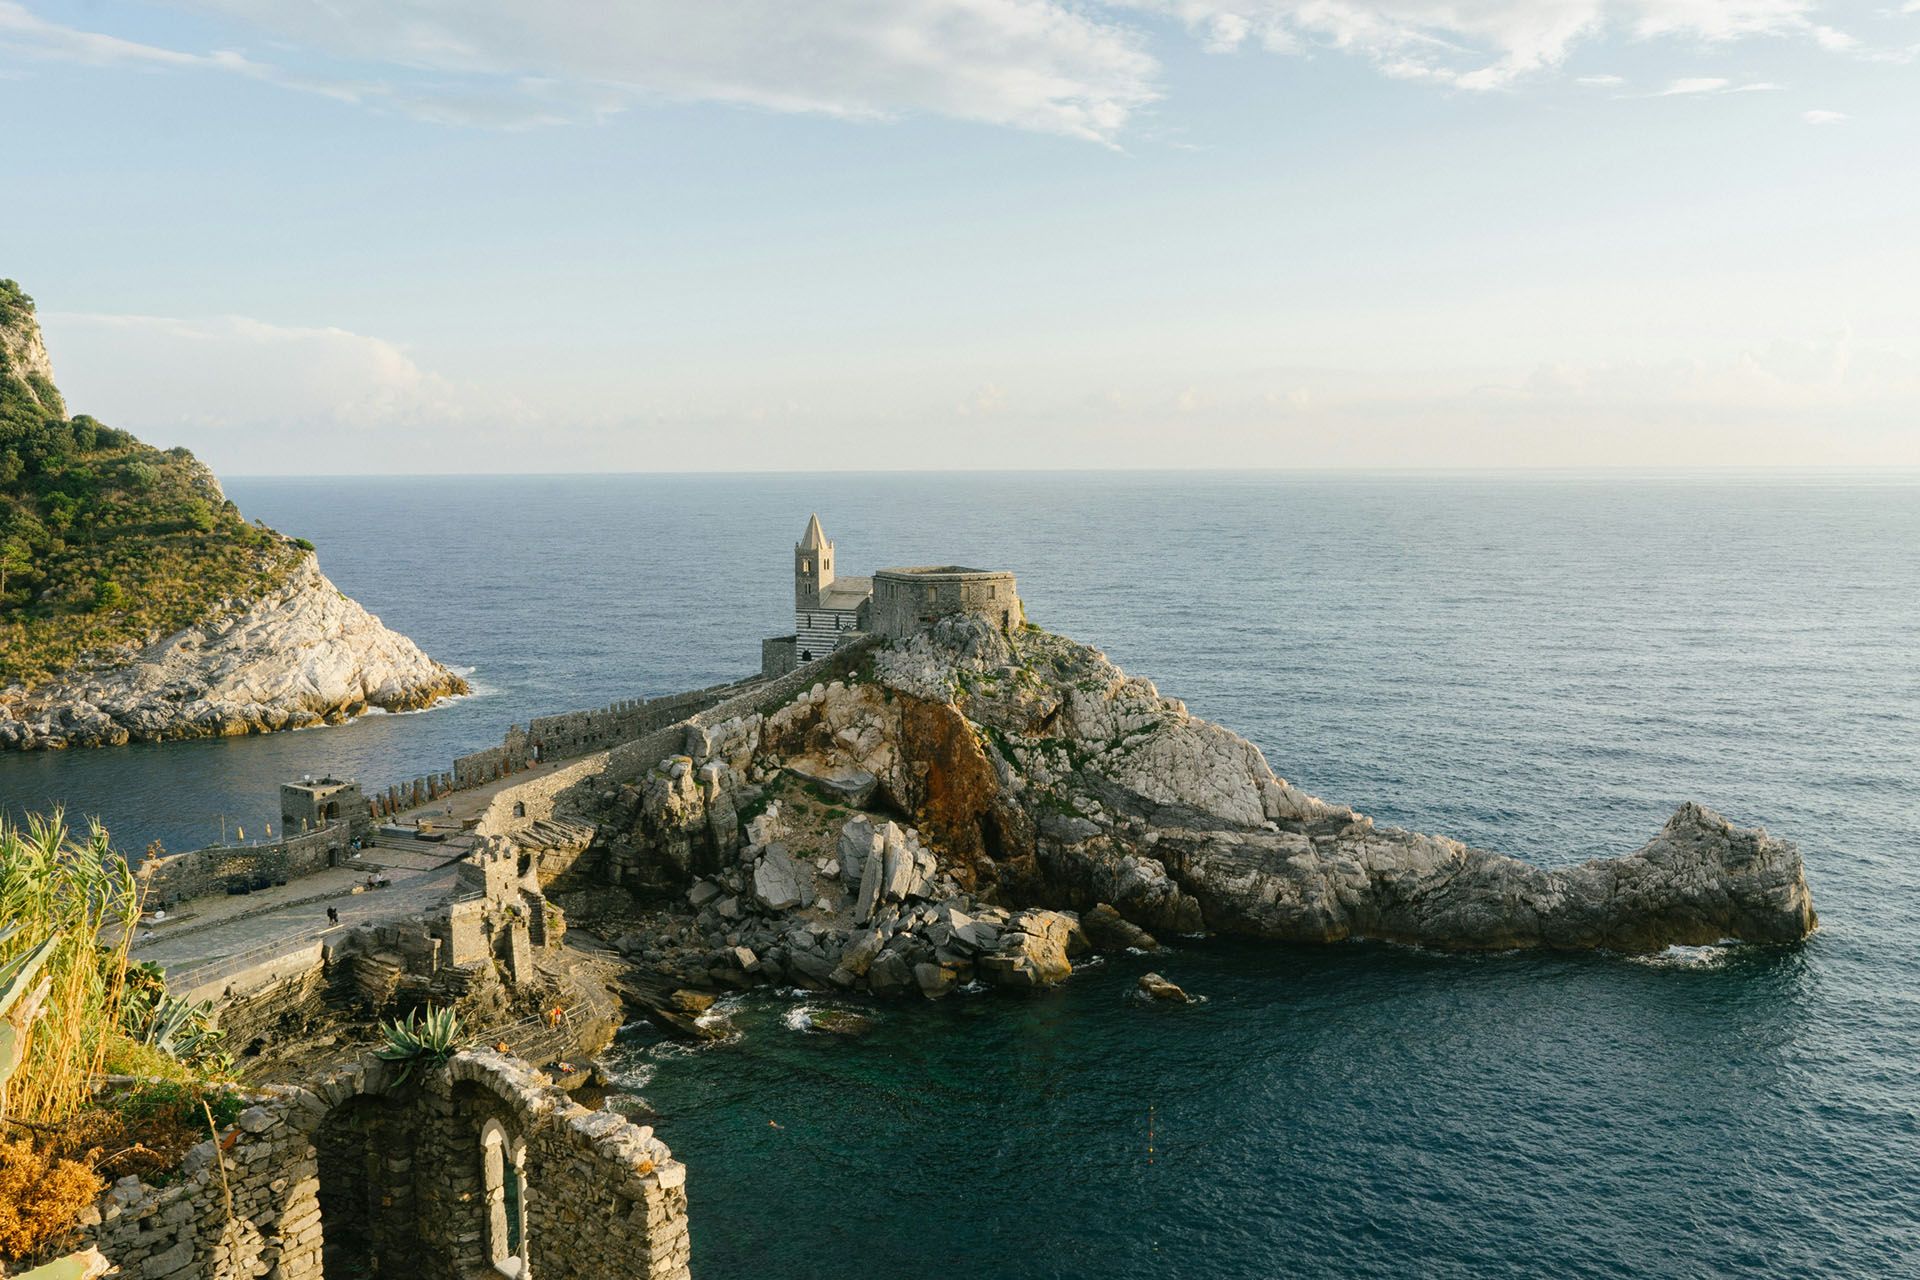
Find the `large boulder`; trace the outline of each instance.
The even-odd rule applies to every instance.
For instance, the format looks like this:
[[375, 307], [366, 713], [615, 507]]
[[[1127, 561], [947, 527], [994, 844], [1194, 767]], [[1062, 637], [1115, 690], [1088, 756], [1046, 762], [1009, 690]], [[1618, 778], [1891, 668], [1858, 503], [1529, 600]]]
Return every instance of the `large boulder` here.
[[1082, 916], [1082, 927], [1090, 942], [1096, 949], [1116, 951], [1126, 949], [1145, 951], [1158, 949], [1158, 942], [1151, 933], [1126, 919], [1110, 904], [1100, 902]]
[[856, 886], [860, 884], [868, 859], [881, 851], [884, 845], [882, 833], [866, 815], [859, 815], [849, 820], [842, 829], [837, 850], [841, 878], [849, 885]]
[[781, 844], [776, 843], [769, 846], [755, 863], [753, 870], [753, 890], [755, 899], [768, 911], [780, 912], [804, 905], [811, 899], [808, 879]]
[[1030, 989], [1055, 985], [1073, 972], [1068, 953], [1084, 949], [1084, 941], [1074, 917], [1058, 912], [1030, 908], [1013, 916], [1006, 931], [999, 935], [995, 951], [980, 956], [978, 962], [982, 975], [998, 986]]

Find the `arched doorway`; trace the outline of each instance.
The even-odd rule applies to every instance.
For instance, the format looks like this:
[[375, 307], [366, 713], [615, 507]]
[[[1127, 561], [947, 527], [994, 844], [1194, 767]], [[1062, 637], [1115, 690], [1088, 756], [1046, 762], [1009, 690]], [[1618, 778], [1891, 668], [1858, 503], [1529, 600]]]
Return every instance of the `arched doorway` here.
[[390, 1275], [406, 1275], [418, 1263], [418, 1243], [411, 1239], [413, 1188], [410, 1174], [395, 1172], [410, 1169], [414, 1147], [414, 1127], [401, 1112], [383, 1098], [357, 1094], [333, 1109], [314, 1134], [322, 1240], [322, 1274], [326, 1280], [361, 1280]]

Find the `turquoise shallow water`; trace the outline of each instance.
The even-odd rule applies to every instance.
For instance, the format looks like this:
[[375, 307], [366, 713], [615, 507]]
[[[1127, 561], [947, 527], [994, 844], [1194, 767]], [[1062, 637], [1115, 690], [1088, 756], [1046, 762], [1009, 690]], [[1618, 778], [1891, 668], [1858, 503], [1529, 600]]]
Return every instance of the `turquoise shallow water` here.
[[[1035, 620], [1080, 638], [1259, 743], [1284, 777], [1377, 816], [1553, 864], [1637, 847], [1688, 797], [1800, 841], [1825, 928], [1804, 948], [1708, 950], [1646, 962], [1604, 956], [1451, 958], [1367, 945], [1308, 951], [1194, 943], [1151, 963], [1211, 1000], [1181, 1012], [1135, 1009], [1120, 997], [1146, 961], [1120, 956], [1044, 996], [882, 1009], [873, 1034], [851, 1043], [790, 1029], [791, 1001], [755, 997], [731, 1012], [739, 1039], [695, 1054], [629, 1044], [629, 1065], [690, 1174], [701, 1279], [960, 1266], [979, 1276], [1884, 1275], [1920, 1273], [1920, 773], [1920, 478], [1845, 476], [875, 476], [232, 482], [243, 510], [315, 540], [339, 584], [448, 662], [471, 667], [481, 695], [442, 710], [266, 739], [0, 760], [0, 804], [101, 813], [125, 843], [203, 843], [220, 813], [261, 821], [282, 777], [330, 767], [384, 780], [442, 763], [530, 714], [719, 680], [749, 668], [789, 601], [789, 546], [817, 507], [847, 566], [965, 560], [1015, 568]], [[1147, 1107], [1159, 1140], [1146, 1162]]]

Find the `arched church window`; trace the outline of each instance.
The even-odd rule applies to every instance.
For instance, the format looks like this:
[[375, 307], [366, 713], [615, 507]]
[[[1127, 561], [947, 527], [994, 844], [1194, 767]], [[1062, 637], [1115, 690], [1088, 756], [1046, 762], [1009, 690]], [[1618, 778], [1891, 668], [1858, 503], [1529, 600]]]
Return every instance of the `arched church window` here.
[[486, 1243], [488, 1260], [499, 1274], [521, 1280], [528, 1276], [528, 1253], [526, 1230], [525, 1142], [509, 1138], [498, 1120], [489, 1120], [481, 1131], [481, 1147], [486, 1213]]
[[812, 573], [812, 564], [810, 559], [803, 559], [801, 565], [801, 569], [803, 573]]

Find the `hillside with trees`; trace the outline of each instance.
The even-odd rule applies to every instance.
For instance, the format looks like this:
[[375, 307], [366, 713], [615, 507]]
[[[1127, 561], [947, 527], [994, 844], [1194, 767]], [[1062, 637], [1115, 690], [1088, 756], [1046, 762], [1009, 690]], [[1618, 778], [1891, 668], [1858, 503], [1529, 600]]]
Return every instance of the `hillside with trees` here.
[[85, 414], [69, 416], [45, 355], [31, 299], [13, 280], [0, 280], [0, 685], [34, 685], [88, 657], [124, 660], [126, 652], [220, 612], [226, 603], [252, 599], [285, 581], [312, 546], [247, 521], [224, 495], [214, 475], [185, 448], [158, 450]]

